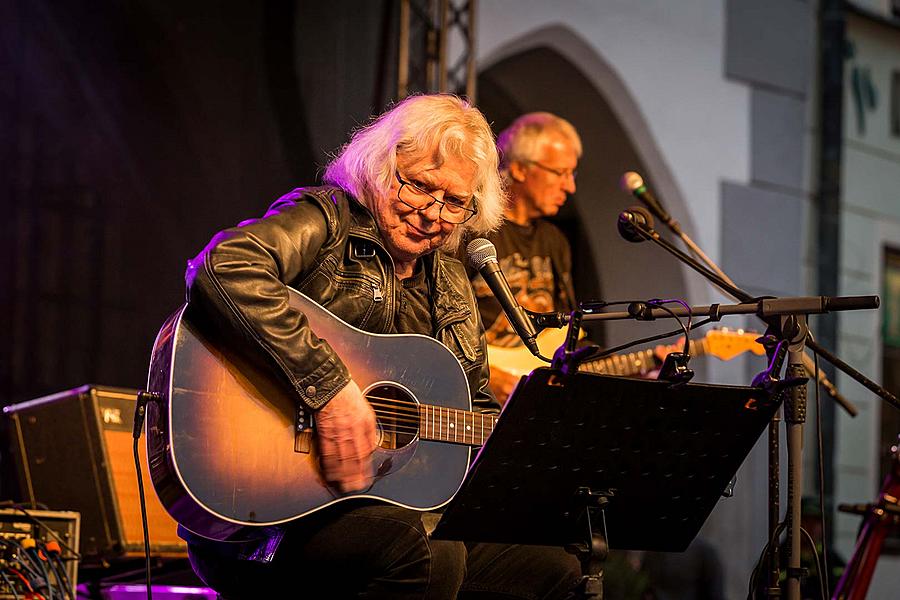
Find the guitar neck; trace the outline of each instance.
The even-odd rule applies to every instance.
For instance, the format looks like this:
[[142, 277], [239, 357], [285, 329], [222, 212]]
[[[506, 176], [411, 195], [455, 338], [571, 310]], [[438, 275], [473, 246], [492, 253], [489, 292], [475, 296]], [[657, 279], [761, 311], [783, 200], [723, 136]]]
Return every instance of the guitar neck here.
[[487, 414], [458, 409], [429, 405], [420, 405], [419, 416], [419, 439], [437, 441], [474, 446], [482, 446], [497, 422], [497, 415]]
[[[657, 367], [656, 351], [652, 348], [647, 349], [627, 354], [618, 354], [586, 362], [579, 366], [579, 370], [593, 373], [626, 376], [630, 376], [645, 373]], [[693, 356], [699, 356], [707, 353], [707, 338], [695, 341], [691, 340], [689, 344], [689, 353]], [[683, 349], [683, 343], [670, 345], [665, 347], [665, 353], [678, 352]]]

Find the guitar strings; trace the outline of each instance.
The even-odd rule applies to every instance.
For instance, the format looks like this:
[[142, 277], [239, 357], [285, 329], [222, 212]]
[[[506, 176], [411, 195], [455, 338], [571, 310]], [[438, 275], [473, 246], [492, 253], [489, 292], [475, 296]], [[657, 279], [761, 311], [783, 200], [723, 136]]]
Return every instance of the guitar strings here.
[[[436, 409], [439, 416], [446, 414], [463, 415], [463, 420], [465, 420], [465, 415], [476, 415], [480, 418], [486, 417], [495, 418], [495, 415], [483, 415], [462, 409], [422, 406], [417, 403], [408, 401], [385, 397], [367, 395], [366, 398], [373, 407], [376, 406], [387, 408], [393, 408], [399, 416], [403, 414], [415, 417], [418, 419], [422, 413], [422, 408], [429, 408]], [[376, 400], [379, 402], [372, 402]]]
[[[394, 399], [369, 396], [368, 399], [376, 399], [381, 401], [371, 403], [377, 416], [390, 419], [391, 423], [381, 423], [382, 430], [389, 433], [406, 433], [414, 435], [419, 433], [421, 424], [427, 431], [429, 423], [426, 415], [425, 421], [421, 420], [422, 415], [417, 404]], [[474, 413], [456, 409], [447, 409], [446, 416], [443, 410], [439, 409], [436, 414], [437, 422], [431, 421], [431, 430], [446, 431], [444, 438], [449, 438], [452, 431], [454, 440], [469, 438], [473, 440], [477, 437], [483, 440], [485, 436], [492, 431], [496, 417], [492, 415], [479, 415], [478, 423], [474, 422]], [[472, 424], [466, 424], [465, 414], [473, 414], [473, 420]], [[457, 427], [457, 420], [451, 417], [462, 415], [462, 427]], [[396, 410], [397, 406], [404, 407], [413, 406], [412, 410], [407, 408], [405, 412]], [[488, 417], [487, 428], [484, 423], [484, 416]]]
[[[415, 421], [393, 419], [390, 413], [375, 411], [377, 417], [382, 417], [381, 422], [387, 424], [407, 428], [411, 430], [417, 430], [423, 427], [426, 429], [447, 428], [452, 429], [456, 427], [490, 431], [493, 430], [492, 423], [483, 424], [477, 423], [460, 423], [449, 419], [437, 421], [433, 423], [427, 421], [423, 422]], [[384, 417], [388, 418], [385, 421]]]
[[[483, 439], [486, 435], [490, 434], [492, 430], [486, 427], [481, 427], [477, 426], [469, 426], [469, 429], [457, 427], [444, 427], [445, 434], [442, 438], [452, 437], [456, 439], [474, 438], [478, 437]], [[392, 424], [388, 424], [381, 422], [380, 424], [382, 431], [389, 433], [404, 433], [412, 435], [417, 435], [420, 431], [419, 427], [414, 427]], [[434, 430], [430, 431], [433, 435]]]
[[372, 401], [379, 401], [378, 403], [383, 406], [389, 406], [393, 407], [400, 412], [417, 415], [421, 412], [418, 403], [394, 399], [392, 398], [367, 395], [366, 398], [372, 405], [377, 404]]
[[[418, 435], [423, 428], [430, 438], [437, 432], [441, 432], [440, 439], [465, 443], [468, 437], [474, 445], [476, 438], [481, 442], [492, 432], [496, 419], [496, 415], [485, 415], [461, 409], [423, 406], [413, 401], [374, 395], [365, 395], [379, 420], [382, 431], [391, 434], [399, 434]], [[466, 423], [468, 414], [472, 415], [472, 423]], [[478, 415], [477, 424], [474, 416]], [[431, 415], [427, 414], [430, 407]]]
[[[590, 372], [602, 374], [625, 375], [631, 373], [638, 373], [643, 372], [645, 365], [649, 371], [653, 366], [650, 361], [654, 355], [654, 349], [646, 349], [624, 355], [616, 355], [587, 361], [578, 368]], [[641, 359], [641, 365], [637, 364], [637, 359]]]
[[[491, 432], [490, 430], [481, 430], [477, 429], [463, 430], [461, 429], [448, 431], [439, 439], [443, 441], [453, 441], [468, 442], [470, 439], [473, 444], [478, 440], [478, 444], [482, 443]], [[392, 428], [382, 426], [381, 431], [386, 433], [401, 434], [406, 434], [413, 437], [420, 433], [418, 429]], [[434, 439], [430, 435], [424, 439]]]
[[[488, 430], [479, 431], [479, 430], [460, 430], [456, 432], [447, 432], [447, 434], [439, 438], [433, 438], [429, 435], [423, 439], [438, 439], [442, 441], [456, 442], [466, 444], [481, 445], [491, 432]], [[405, 434], [414, 437], [419, 434], [418, 430], [408, 431], [382, 427], [383, 432], [391, 434]]]
[[451, 418], [452, 415], [447, 415], [447, 417], [439, 416], [435, 422], [428, 419], [422, 421], [418, 419], [412, 419], [407, 417], [399, 416], [392, 412], [376, 405], [375, 412], [377, 416], [389, 419], [398, 430], [413, 431], [418, 431], [421, 425], [428, 429], [430, 424], [432, 430], [436, 428], [450, 431], [461, 426], [467, 433], [473, 431], [481, 432], [493, 430], [494, 419], [489, 419], [486, 427], [481, 418], [468, 424], [464, 418], [461, 422]]
[[397, 403], [385, 398], [378, 402], [369, 402], [374, 409], [384, 415], [392, 416], [400, 420], [417, 423], [425, 416], [425, 421], [434, 420], [435, 415], [442, 422], [445, 418], [449, 421], [453, 417], [463, 417], [460, 419], [452, 419], [453, 421], [460, 420], [465, 423], [467, 415], [472, 415], [473, 423], [478, 416], [478, 420], [483, 421], [486, 416], [489, 421], [496, 419], [495, 415], [485, 415], [457, 409], [443, 409], [439, 408], [436, 412], [432, 410], [432, 419], [428, 419], [427, 413], [423, 415], [417, 406], [411, 410], [396, 410]]

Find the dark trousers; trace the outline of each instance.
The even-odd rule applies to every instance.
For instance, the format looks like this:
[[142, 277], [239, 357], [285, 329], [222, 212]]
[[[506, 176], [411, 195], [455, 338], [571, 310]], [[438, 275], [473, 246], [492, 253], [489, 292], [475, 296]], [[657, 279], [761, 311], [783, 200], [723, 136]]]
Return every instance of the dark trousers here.
[[236, 559], [216, 545], [189, 545], [191, 563], [202, 580], [228, 600], [268, 598], [381, 598], [402, 599], [505, 598], [546, 599], [567, 598], [581, 573], [577, 560], [560, 548], [457, 542], [433, 540], [426, 535], [420, 513], [388, 505], [365, 505], [323, 512], [303, 519], [287, 531], [272, 562], [264, 563]]

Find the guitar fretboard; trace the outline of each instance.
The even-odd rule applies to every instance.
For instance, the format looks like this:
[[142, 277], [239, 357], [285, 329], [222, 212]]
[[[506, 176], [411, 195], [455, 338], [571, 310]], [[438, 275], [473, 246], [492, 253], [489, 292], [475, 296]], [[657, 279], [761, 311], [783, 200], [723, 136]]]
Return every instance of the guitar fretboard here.
[[420, 405], [419, 418], [419, 437], [423, 439], [476, 446], [481, 446], [493, 430], [498, 416], [458, 409], [429, 405]]
[[[601, 374], [629, 376], [648, 372], [657, 366], [656, 352], [652, 347], [648, 349], [627, 354], [618, 354], [595, 360], [588, 361], [579, 366], [579, 370]], [[690, 341], [689, 348], [689, 354], [697, 356], [707, 353], [707, 340], [704, 338], [698, 341]], [[683, 350], [683, 344], [676, 344], [666, 347], [666, 353], [679, 351]]]

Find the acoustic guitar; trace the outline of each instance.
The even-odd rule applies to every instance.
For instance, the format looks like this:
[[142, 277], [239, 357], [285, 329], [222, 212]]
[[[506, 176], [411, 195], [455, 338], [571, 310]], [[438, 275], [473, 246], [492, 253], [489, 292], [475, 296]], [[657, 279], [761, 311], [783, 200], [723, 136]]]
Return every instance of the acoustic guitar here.
[[290, 305], [305, 314], [311, 328], [339, 354], [376, 413], [380, 443], [373, 456], [374, 484], [360, 493], [343, 494], [328, 486], [320, 476], [311, 414], [297, 411], [296, 394], [266, 371], [202, 332], [184, 307], [169, 318], [158, 335], [152, 352], [148, 389], [161, 395], [161, 403], [151, 403], [147, 410], [147, 439], [151, 478], [161, 502], [176, 521], [197, 535], [218, 540], [229, 539], [253, 526], [262, 535], [265, 527], [288, 522], [348, 498], [372, 498], [419, 510], [433, 510], [447, 503], [460, 487], [468, 467], [471, 448], [481, 446], [494, 427], [497, 417], [472, 411], [467, 377], [452, 352], [433, 338], [421, 335], [384, 335], [368, 333], [352, 327], [301, 293], [290, 290]]

